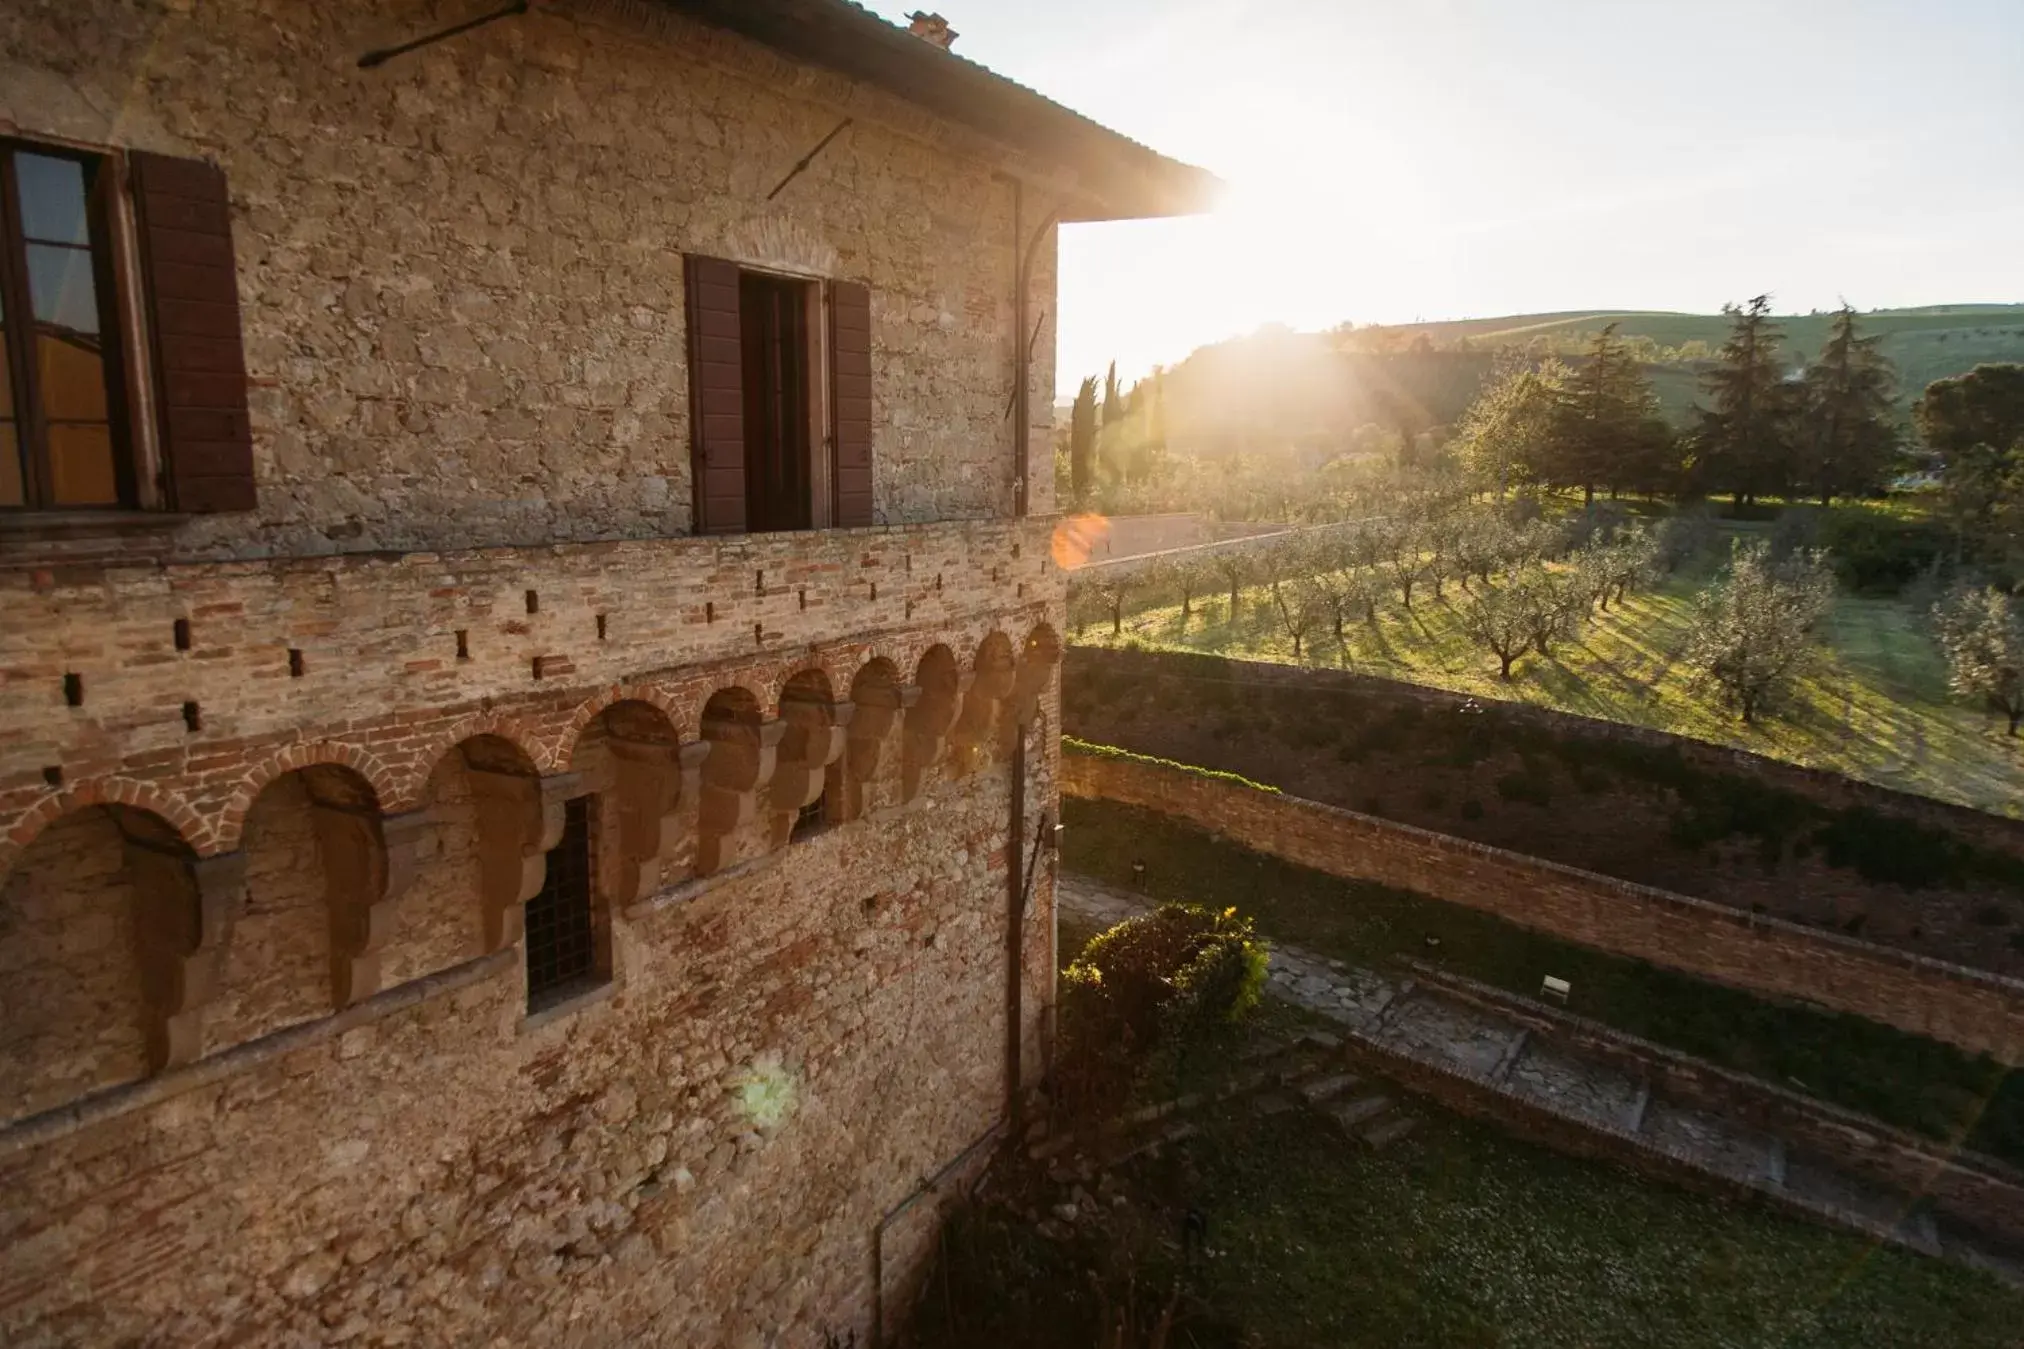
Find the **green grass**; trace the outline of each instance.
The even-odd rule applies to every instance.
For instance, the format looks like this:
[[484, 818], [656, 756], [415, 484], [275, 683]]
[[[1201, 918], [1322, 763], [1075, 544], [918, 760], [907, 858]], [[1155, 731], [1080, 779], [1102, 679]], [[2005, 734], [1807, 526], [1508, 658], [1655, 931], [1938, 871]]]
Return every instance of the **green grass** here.
[[1437, 1113], [1405, 1142], [1382, 1154], [1349, 1148], [1329, 1121], [1299, 1113], [1263, 1120], [1232, 1117], [1191, 1145], [1202, 1207], [1222, 1258], [1209, 1262], [1206, 1301], [1267, 1345], [1485, 1347], [1776, 1345], [1786, 1347], [2014, 1345], [2024, 1299], [1982, 1276], [1816, 1228], [1765, 1211], [1681, 1192], [1502, 1137], [1489, 1127]]
[[[1116, 1342], [1097, 1334], [1100, 1306], [1117, 1307], [1131, 1291], [1146, 1326], [1179, 1276], [1186, 1293], [1170, 1345], [1207, 1349], [1709, 1349], [1726, 1346], [1789, 1349], [1992, 1349], [2017, 1345], [2024, 1298], [1981, 1274], [1799, 1221], [1757, 1204], [1722, 1201], [1509, 1138], [1494, 1128], [1415, 1100], [1419, 1130], [1381, 1153], [1348, 1144], [1332, 1121], [1303, 1111], [1263, 1119], [1237, 1108], [1205, 1116], [1200, 1134], [1122, 1172], [1124, 1204], [1054, 1240], [1006, 1205], [966, 1209], [947, 1230], [911, 1327], [924, 1349], [988, 1344], [1016, 1349], [1077, 1349]], [[1191, 1208], [1205, 1216], [1210, 1255], [1185, 1272], [1176, 1247], [1181, 1215]]]
[[1063, 801], [1064, 865], [1123, 887], [1133, 885], [1132, 861], [1145, 861], [1144, 889], [1151, 900], [1180, 899], [1213, 907], [1234, 906], [1254, 917], [1263, 936], [1368, 967], [1381, 968], [1398, 956], [1413, 956], [1518, 994], [1534, 996], [1549, 973], [1571, 981], [1570, 1009], [1631, 1033], [1866, 1113], [1938, 1140], [1957, 1141], [2024, 1165], [2024, 1072], [1859, 1017], [1768, 1000], [1669, 970], [1575, 945], [1473, 910], [1369, 883], [1344, 880], [1210, 838], [1148, 810], [1072, 797]]
[[[1392, 603], [1375, 627], [1353, 624], [1340, 645], [1327, 631], [1311, 634], [1303, 660], [1493, 698], [1514, 699], [1726, 745], [2014, 817], [2024, 817], [2024, 744], [1981, 713], [1949, 700], [1944, 663], [1913, 606], [1899, 599], [1841, 595], [1823, 629], [1823, 659], [1798, 688], [1790, 706], [1750, 727], [1742, 724], [1707, 692], [1695, 688], [1679, 660], [1689, 632], [1694, 593], [1709, 579], [1706, 570], [1676, 576], [1594, 616], [1575, 640], [1557, 645], [1550, 659], [1527, 654], [1508, 683], [1498, 678], [1496, 659], [1467, 640], [1459, 620], [1464, 593], [1451, 583], [1442, 601], [1418, 593], [1411, 613]], [[1177, 605], [1160, 605], [1129, 615], [1117, 637], [1102, 623], [1090, 623], [1074, 640], [1093, 645], [1132, 644], [1290, 663], [1293, 649], [1262, 588], [1244, 592], [1232, 623], [1227, 594], [1197, 599], [1193, 618], [1183, 625]]]

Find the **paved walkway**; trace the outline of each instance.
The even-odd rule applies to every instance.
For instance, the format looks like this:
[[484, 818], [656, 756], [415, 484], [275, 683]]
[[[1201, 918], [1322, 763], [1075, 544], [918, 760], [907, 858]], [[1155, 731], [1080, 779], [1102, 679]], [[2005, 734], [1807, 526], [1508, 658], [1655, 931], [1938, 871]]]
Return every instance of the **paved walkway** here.
[[[2024, 1287], [2024, 1265], [1951, 1228], [1943, 1232], [1913, 1198], [1813, 1158], [1748, 1124], [1671, 1102], [1655, 1094], [1650, 1082], [1625, 1070], [1534, 1039], [1525, 1027], [1490, 1010], [1403, 977], [1374, 972], [1273, 941], [1267, 991], [1340, 1024], [1350, 1038], [1547, 1110], [1561, 1120], [1616, 1139], [1629, 1138], [1686, 1167], [1736, 1182], [1833, 1223], [1925, 1253], [1980, 1267], [2014, 1285]], [[1075, 873], [1063, 873], [1057, 891], [1063, 915], [1105, 927], [1145, 909], [1144, 899]]]

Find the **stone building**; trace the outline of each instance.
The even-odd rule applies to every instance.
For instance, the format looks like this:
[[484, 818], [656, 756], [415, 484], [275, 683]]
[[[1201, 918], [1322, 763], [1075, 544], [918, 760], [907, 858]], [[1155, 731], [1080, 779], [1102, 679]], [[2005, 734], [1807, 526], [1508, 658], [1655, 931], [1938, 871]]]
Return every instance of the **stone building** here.
[[1060, 573], [1051, 560], [1048, 443], [1056, 223], [1196, 210], [1208, 180], [842, 0], [550, 0], [374, 63], [359, 58], [474, 16], [448, 0], [25, 0], [0, 10], [0, 936], [0, 1343], [51, 1344], [798, 1345], [876, 1341], [934, 1229], [938, 1196], [1001, 1134], [1048, 1055]]

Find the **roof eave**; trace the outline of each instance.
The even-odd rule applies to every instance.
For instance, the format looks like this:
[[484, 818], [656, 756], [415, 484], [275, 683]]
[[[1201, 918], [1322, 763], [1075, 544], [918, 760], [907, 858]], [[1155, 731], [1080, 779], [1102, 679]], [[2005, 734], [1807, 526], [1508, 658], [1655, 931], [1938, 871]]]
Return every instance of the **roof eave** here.
[[1078, 190], [1060, 214], [1065, 221], [1119, 220], [1195, 214], [1211, 209], [1222, 184], [1206, 171], [1166, 157], [972, 61], [926, 42], [847, 0], [661, 0], [689, 16], [763, 44], [788, 57], [867, 83], [978, 133], [1040, 163], [1065, 170]]

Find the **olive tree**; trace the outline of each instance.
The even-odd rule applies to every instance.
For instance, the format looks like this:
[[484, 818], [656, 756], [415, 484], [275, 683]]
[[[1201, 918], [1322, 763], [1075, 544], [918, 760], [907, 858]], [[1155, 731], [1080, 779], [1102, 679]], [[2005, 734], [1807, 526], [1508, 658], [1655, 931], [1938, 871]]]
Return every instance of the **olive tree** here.
[[1948, 662], [1950, 690], [1958, 697], [1979, 702], [2006, 719], [2009, 736], [2019, 736], [2024, 719], [2024, 603], [1994, 586], [1978, 589], [1962, 587], [1934, 607], [1935, 635]]
[[1774, 707], [1802, 677], [1815, 654], [1814, 631], [1831, 606], [1835, 584], [1826, 554], [1820, 550], [1796, 552], [1775, 564], [1764, 540], [1736, 541], [1722, 574], [1697, 596], [1684, 662], [1748, 724]]
[[1465, 602], [1461, 610], [1461, 627], [1470, 640], [1498, 657], [1500, 678], [1509, 682], [1515, 661], [1534, 645], [1533, 615], [1516, 583], [1503, 586], [1486, 585]]

